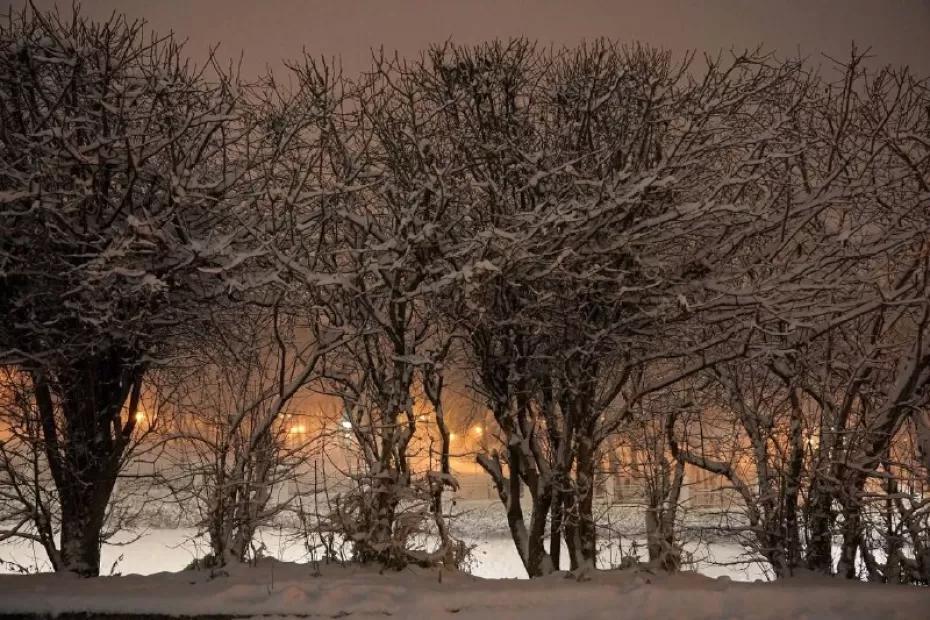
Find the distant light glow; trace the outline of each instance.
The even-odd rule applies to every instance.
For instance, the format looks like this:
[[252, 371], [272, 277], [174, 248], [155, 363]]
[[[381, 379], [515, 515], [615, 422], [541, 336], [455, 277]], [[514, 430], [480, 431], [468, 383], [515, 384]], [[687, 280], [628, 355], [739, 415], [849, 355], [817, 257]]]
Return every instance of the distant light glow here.
[[288, 430], [289, 434], [295, 434], [297, 435], [306, 433], [306, 427], [301, 424], [291, 426]]
[[483, 428], [479, 425], [478, 425], [473, 428], [474, 435], [475, 434], [481, 436], [483, 432]]
[[344, 429], [349, 430], [352, 428], [352, 423], [348, 420], [342, 420], [341, 425]]
[[143, 423], [145, 420], [145, 413], [140, 409], [141, 410], [137, 410], [134, 416], [136, 423], [139, 424]]

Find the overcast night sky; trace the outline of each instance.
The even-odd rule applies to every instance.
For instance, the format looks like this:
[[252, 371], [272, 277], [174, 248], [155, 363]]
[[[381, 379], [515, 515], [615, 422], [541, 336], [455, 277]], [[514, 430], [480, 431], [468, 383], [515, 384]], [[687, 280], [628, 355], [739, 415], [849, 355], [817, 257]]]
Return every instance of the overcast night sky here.
[[0, 619], [212, 620], [253, 617], [514, 620], [930, 619], [930, 69], [930, 0], [0, 0]]
[[[451, 39], [461, 43], [474, 43], [493, 38], [524, 36], [542, 43], [568, 44], [601, 36], [623, 41], [640, 41], [680, 52], [687, 49], [706, 51], [762, 45], [783, 55], [803, 54], [814, 58], [822, 53], [847, 57], [852, 41], [869, 48], [881, 63], [910, 65], [919, 74], [930, 75], [930, 2], [926, 0], [782, 0], [775, 2], [743, 0], [722, 1], [618, 0], [473, 0], [457, 2], [417, 0], [89, 0], [82, 3], [82, 13], [93, 18], [106, 17], [115, 9], [148, 21], [158, 32], [173, 31], [189, 41], [189, 54], [201, 59], [211, 44], [221, 43], [221, 55], [235, 57], [244, 52], [243, 72], [249, 77], [285, 58], [297, 57], [304, 46], [313, 55], [341, 57], [346, 70], [354, 71], [366, 66], [370, 50], [383, 45], [385, 49], [411, 55], [431, 43]], [[40, 9], [57, 4], [49, 0], [35, 0]], [[70, 2], [57, 3], [70, 12]]]

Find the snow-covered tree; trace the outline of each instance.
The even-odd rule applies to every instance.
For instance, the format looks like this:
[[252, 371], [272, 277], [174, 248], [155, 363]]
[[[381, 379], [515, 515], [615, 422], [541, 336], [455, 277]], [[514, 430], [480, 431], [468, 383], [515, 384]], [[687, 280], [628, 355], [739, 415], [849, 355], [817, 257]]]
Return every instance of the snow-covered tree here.
[[[909, 420], [918, 428], [927, 406], [930, 359], [928, 355], [927, 220], [926, 88], [906, 73], [885, 69], [869, 75], [856, 54], [836, 82], [820, 82], [788, 112], [796, 119], [788, 125], [783, 139], [797, 147], [785, 153], [784, 174], [764, 181], [770, 192], [778, 192], [786, 210], [804, 210], [808, 215], [769, 238], [763, 262], [752, 273], [754, 287], [770, 299], [757, 316], [760, 326], [745, 362], [719, 366], [710, 373], [737, 432], [705, 450], [691, 450], [686, 427], [678, 456], [725, 479], [742, 497], [755, 547], [781, 576], [800, 568], [855, 577], [858, 553], [872, 556], [864, 541], [872, 526], [866, 519], [880, 501], [891, 501], [878, 491], [893, 469], [890, 455]], [[832, 548], [836, 535], [844, 539], [838, 563]], [[880, 573], [872, 557], [868, 569], [874, 579]]]
[[295, 490], [300, 466], [315, 453], [320, 420], [302, 406], [302, 393], [333, 342], [322, 340], [301, 322], [298, 314], [277, 304], [268, 309], [259, 307], [241, 311], [224, 321], [222, 334], [208, 340], [202, 350], [186, 359], [184, 369], [172, 368], [173, 382], [165, 391], [173, 422], [160, 430], [159, 438], [166, 446], [160, 458], [159, 478], [181, 510], [192, 514], [209, 543], [210, 553], [200, 564], [213, 568], [245, 560], [255, 553], [254, 540], [258, 528], [270, 524], [288, 510], [295, 510]]
[[60, 533], [47, 529], [47, 518], [36, 512], [36, 529], [55, 569], [95, 576], [99, 569], [101, 537], [108, 502], [137, 430], [137, 413], [147, 371], [168, 361], [187, 334], [196, 333], [206, 307], [228, 303], [233, 291], [250, 286], [249, 279], [238, 275], [253, 255], [243, 222], [248, 219], [249, 120], [240, 108], [241, 95], [235, 77], [210, 64], [199, 70], [186, 61], [178, 41], [149, 33], [142, 24], [117, 15], [102, 23], [26, 8], [0, 26], [0, 257], [0, 362], [28, 378], [38, 449], [56, 490], [56, 505], [47, 508], [59, 514]]
[[[731, 303], [761, 236], [802, 214], [780, 214], [758, 186], [759, 170], [777, 166], [779, 155], [769, 155], [766, 147], [788, 117], [780, 112], [806, 85], [799, 65], [748, 53], [725, 62], [711, 59], [698, 80], [688, 60], [676, 65], [666, 53], [644, 48], [625, 49], [606, 43], [555, 53], [537, 51], [524, 41], [472, 49], [450, 47], [434, 50], [432, 72], [447, 91], [444, 107], [468, 181], [470, 225], [481, 244], [477, 256], [494, 266], [469, 297], [461, 323], [469, 335], [477, 382], [502, 432], [503, 450], [479, 458], [498, 488], [518, 550], [530, 576], [557, 568], [560, 534], [567, 544], [572, 569], [594, 566], [597, 531], [592, 512], [594, 479], [604, 440], [617, 431], [643, 397], [720, 360], [742, 356], [759, 300], [748, 297]], [[528, 522], [518, 498], [525, 486], [533, 504]], [[543, 539], [550, 514], [556, 530], [547, 553]], [[702, 329], [702, 322], [721, 326], [722, 332]]]
[[[353, 336], [348, 343], [328, 359], [324, 391], [340, 399], [361, 461], [354, 492], [341, 498], [333, 519], [353, 545], [355, 557], [394, 566], [434, 560], [455, 564], [462, 548], [451, 536], [443, 516], [442, 491], [455, 487], [449, 460], [450, 434], [443, 409], [444, 369], [456, 331], [447, 327], [442, 309], [455, 307], [473, 267], [466, 249], [471, 241], [460, 221], [468, 215], [457, 187], [463, 180], [445, 151], [452, 136], [442, 132], [441, 108], [413, 66], [380, 58], [371, 72], [354, 84], [339, 141], [335, 143], [330, 160], [339, 162], [326, 174], [336, 183], [354, 188], [339, 204], [331, 205], [327, 220], [334, 248], [326, 267], [336, 282], [323, 302], [334, 322]], [[419, 428], [423, 435], [426, 418], [436, 421], [439, 458], [437, 470], [417, 471], [411, 464], [411, 447]], [[426, 553], [410, 549], [411, 535], [431, 520], [440, 539], [439, 549]]]
[[258, 263], [236, 306], [209, 312], [210, 327], [200, 347], [185, 360], [187, 374], [174, 389], [178, 423], [166, 431], [164, 439], [172, 443], [181, 477], [168, 485], [184, 505], [194, 500], [200, 523], [210, 542], [210, 562], [215, 566], [244, 561], [251, 550], [256, 529], [293, 507], [296, 472], [318, 446], [323, 421], [306, 403], [313, 401], [309, 389], [324, 374], [324, 359], [348, 344], [347, 331], [326, 308], [327, 287], [338, 281], [330, 271], [333, 240], [328, 230], [332, 215], [328, 206], [346, 192], [321, 169], [345, 134], [333, 127], [333, 120], [343, 102], [343, 80], [325, 64], [289, 65], [283, 84], [270, 72], [250, 87], [244, 106], [249, 118], [251, 171], [247, 188], [236, 194], [251, 202], [251, 216], [240, 221], [254, 248], [250, 258]]

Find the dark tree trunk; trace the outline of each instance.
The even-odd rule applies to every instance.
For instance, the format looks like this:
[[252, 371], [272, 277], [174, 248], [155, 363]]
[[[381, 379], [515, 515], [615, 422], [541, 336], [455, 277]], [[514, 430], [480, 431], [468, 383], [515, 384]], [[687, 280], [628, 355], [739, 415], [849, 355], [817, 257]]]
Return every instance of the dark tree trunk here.
[[824, 574], [833, 574], [832, 544], [832, 505], [833, 497], [828, 489], [818, 488], [824, 486], [815, 480], [811, 503], [808, 509], [808, 539], [806, 563], [809, 570]]
[[553, 492], [551, 484], [547, 484], [532, 496], [532, 513], [527, 544], [527, 568], [529, 576], [534, 577], [543, 576], [554, 571], [550, 556], [546, 551], [544, 542], [546, 525], [553, 498]]
[[[44, 368], [33, 369], [32, 377], [48, 462], [60, 499], [61, 522], [60, 543], [54, 570], [72, 572], [82, 576], [99, 575], [101, 537], [107, 509], [135, 424], [135, 414], [139, 406], [143, 371], [125, 351], [109, 350], [51, 371]], [[128, 412], [124, 418], [123, 411], [128, 399]]]
[[851, 506], [843, 511], [844, 519], [842, 535], [843, 539], [837, 570], [838, 575], [850, 579], [857, 579], [856, 560], [862, 539], [862, 529], [860, 511], [859, 506]]
[[563, 524], [563, 494], [560, 484], [555, 484], [556, 487], [553, 493], [553, 500], [551, 510], [549, 551], [554, 571], [560, 570], [561, 547]]
[[659, 475], [655, 476], [648, 498], [649, 504], [646, 510], [645, 518], [649, 559], [650, 564], [668, 572], [679, 571], [681, 564], [681, 552], [676, 540], [675, 529], [679, 498], [684, 479], [684, 461], [676, 461], [673, 474], [669, 475], [669, 467], [663, 456], [661, 462]]
[[570, 570], [596, 568], [596, 526], [593, 514], [594, 492], [594, 480], [596, 465], [595, 453], [592, 442], [586, 437], [579, 439], [577, 446], [576, 475], [570, 517], [565, 528], [565, 537], [570, 555]]
[[[500, 499], [506, 510], [507, 521], [515, 546], [529, 577], [539, 577], [550, 573], [553, 569], [551, 557], [545, 548], [545, 527], [554, 497], [551, 480], [540, 484], [535, 471], [522, 471], [530, 466], [524, 463], [524, 456], [519, 446], [509, 444], [507, 451], [508, 476], [503, 474], [499, 455], [480, 455], [478, 461], [491, 477]], [[528, 528], [519, 496], [524, 484], [529, 488], [532, 502], [532, 512]], [[531, 478], [533, 482], [527, 482], [526, 478]]]
[[85, 503], [80, 500], [92, 493], [72, 493], [76, 500], [62, 502], [62, 527], [60, 537], [60, 548], [61, 566], [55, 570], [72, 572], [86, 577], [99, 575], [100, 565], [101, 532], [103, 527], [106, 510], [106, 503]]

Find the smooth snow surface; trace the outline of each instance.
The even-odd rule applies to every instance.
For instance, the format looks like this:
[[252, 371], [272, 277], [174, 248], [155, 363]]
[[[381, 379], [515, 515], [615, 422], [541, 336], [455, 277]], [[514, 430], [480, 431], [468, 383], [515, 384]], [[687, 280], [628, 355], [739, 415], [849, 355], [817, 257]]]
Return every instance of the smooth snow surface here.
[[[197, 538], [197, 530], [190, 528], [175, 529], [155, 529], [136, 532], [119, 532], [102, 550], [101, 574], [146, 575], [166, 571], [180, 571], [194, 559], [205, 555], [208, 551], [202, 539]], [[465, 538], [467, 543], [474, 546], [470, 571], [475, 576], [486, 578], [525, 578], [526, 574], [511, 539], [498, 536], [482, 536], [472, 535]], [[739, 581], [765, 579], [765, 574], [759, 565], [745, 562], [744, 551], [740, 546], [732, 543], [714, 543], [700, 548], [689, 546], [696, 559], [693, 568], [702, 574], [712, 577], [725, 576]], [[17, 572], [17, 567], [46, 571], [51, 570], [41, 547], [34, 543], [10, 540], [0, 543], [0, 574]], [[285, 530], [265, 529], [258, 532], [263, 555], [287, 562], [305, 562], [314, 559], [308, 552], [303, 542]], [[620, 553], [616, 546], [602, 549], [599, 561], [602, 568], [619, 564]], [[641, 554], [645, 553], [644, 541], [639, 541]], [[567, 558], [567, 550], [563, 548], [563, 556]]]
[[538, 620], [671, 618], [677, 620], [739, 618], [805, 620], [913, 619], [926, 617], [930, 596], [925, 589], [867, 584], [827, 579], [799, 579], [777, 583], [739, 583], [726, 579], [715, 580], [694, 574], [658, 575], [643, 571], [597, 572], [584, 582], [560, 573], [540, 580], [486, 580], [464, 574], [415, 569], [380, 574], [376, 570], [345, 566], [283, 563], [268, 559], [255, 566], [233, 567], [225, 575], [213, 576], [206, 570], [152, 575], [82, 579], [58, 575], [0, 576], [0, 612], [33, 612], [54, 614], [64, 612], [183, 614], [288, 615], [335, 617], [456, 618]]

